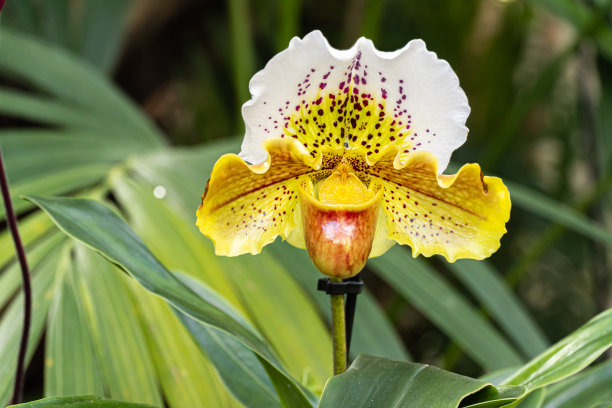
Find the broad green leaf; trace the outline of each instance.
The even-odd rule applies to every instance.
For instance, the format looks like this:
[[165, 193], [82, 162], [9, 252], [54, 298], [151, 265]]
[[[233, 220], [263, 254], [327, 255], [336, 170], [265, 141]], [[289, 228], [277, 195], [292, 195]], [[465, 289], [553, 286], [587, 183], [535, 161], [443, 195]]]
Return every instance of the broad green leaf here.
[[[399, 360], [407, 360], [411, 359], [406, 351], [402, 342], [389, 320], [373, 297], [365, 290], [358, 298], [352, 337], [351, 346], [351, 356], [362, 353]], [[318, 279], [323, 277], [312, 264], [305, 250], [298, 249], [286, 243], [277, 242], [265, 248], [263, 253], [269, 253], [279, 260], [300, 284], [302, 288], [316, 304], [320, 312], [326, 317], [326, 321], [330, 323], [330, 297], [316, 289]]]
[[520, 402], [517, 406], [519, 408], [542, 408], [546, 394], [547, 394], [547, 388], [543, 388], [535, 391], [530, 394]]
[[199, 345], [202, 352], [206, 353], [209, 358], [214, 364], [222, 380], [235, 397], [246, 406], [254, 408], [273, 408], [281, 406], [273, 386], [255, 354], [243, 344], [228, 334], [191, 318], [178, 310], [177, 315]]
[[[311, 407], [316, 405], [317, 401], [316, 397], [308, 390], [284, 371], [279, 368], [255, 350], [260, 362], [265, 369], [277, 392], [282, 404], [284, 408], [303, 407]], [[228, 304], [226, 300], [221, 298], [202, 282], [198, 282], [186, 275], [176, 274], [175, 276], [203, 300], [217, 306], [226, 312], [230, 316], [234, 317], [238, 322], [242, 322], [246, 327], [250, 324], [241, 316]]]
[[[579, 371], [604, 352], [612, 343], [612, 309], [597, 316], [585, 325], [550, 348], [520, 369], [500, 386], [487, 386], [486, 381], [470, 379], [435, 369], [435, 373], [442, 374], [448, 378], [439, 377], [429, 384], [422, 380], [423, 374], [432, 367], [409, 363], [402, 363], [361, 355], [346, 373], [335, 377], [329, 381], [322, 398], [319, 408], [342, 406], [358, 407], [363, 406], [390, 406], [441, 407], [457, 407], [461, 400], [464, 408], [484, 408], [524, 406], [529, 407], [540, 407], [544, 394], [550, 395], [555, 386], [546, 392], [539, 391], [528, 398], [524, 398], [530, 393], [561, 380]], [[571, 380], [558, 386], [557, 391], [576, 385], [577, 390], [593, 385], [592, 392], [596, 392], [603, 379], [609, 377], [608, 367], [604, 366], [589, 382], [586, 375], [575, 382]], [[463, 394], [464, 388], [455, 394], [456, 384], [474, 388]], [[449, 376], [461, 377], [461, 382], [455, 383]], [[447, 395], [450, 390], [453, 394]]]
[[245, 255], [240, 263], [230, 260], [226, 263], [229, 276], [234, 280], [234, 286], [241, 299], [250, 318], [266, 337], [293, 376], [301, 379], [307, 372], [322, 389], [325, 382], [332, 374], [332, 346], [329, 332], [314, 309], [313, 305], [295, 281], [269, 255], [261, 253], [257, 256]]
[[153, 408], [152, 405], [139, 404], [102, 399], [95, 396], [70, 396], [66, 397], [62, 397], [46, 398], [36, 401], [11, 406], [10, 408], [95, 408], [99, 407], [108, 408]]
[[97, 360], [109, 397], [132, 402], [160, 405], [162, 400], [157, 387], [154, 368], [144, 335], [139, 317], [135, 312], [135, 307], [126, 284], [126, 276], [96, 253], [81, 245], [75, 245], [75, 267], [78, 272], [79, 295], [82, 311], [86, 316], [86, 320], [94, 342]]
[[485, 320], [463, 296], [439, 276], [424, 262], [418, 259], [413, 259], [409, 253], [400, 247], [396, 246], [390, 250], [382, 257], [371, 259], [368, 264], [382, 278], [392, 287], [408, 300], [451, 338], [473, 359], [488, 371], [521, 364], [522, 360], [518, 354], [490, 323]]
[[[121, 127], [113, 121], [100, 117], [95, 113], [68, 103], [65, 103], [53, 98], [43, 95], [28, 93], [7, 88], [0, 87], [0, 112], [8, 116], [44, 124], [86, 129], [101, 131], [106, 130], [106, 138], [118, 138], [117, 136], [121, 135], [125, 143], [131, 139], [125, 137], [126, 133]], [[34, 129], [28, 129], [29, 132]]]
[[135, 2], [123, 0], [107, 0], [102, 2], [94, 0], [86, 0], [84, 6], [83, 14], [80, 24], [79, 30], [73, 34], [78, 39], [76, 52], [101, 70], [110, 73], [115, 66], [123, 44], [127, 25], [128, 12]]
[[227, 304], [221, 304], [218, 299], [213, 299], [209, 296], [203, 298], [188, 288], [168, 271], [148, 250], [141, 240], [125, 223], [118, 215], [104, 205], [90, 200], [63, 198], [38, 198], [30, 197], [30, 199], [43, 209], [65, 233], [104, 255], [107, 259], [127, 271], [148, 290], [163, 297], [178, 308], [199, 320], [233, 334], [274, 367], [283, 377], [287, 376], [270, 349], [256, 332], [227, 312]]
[[75, 264], [71, 262], [71, 251], [73, 247], [73, 243], [64, 246], [59, 264], [54, 293], [47, 320], [47, 330], [45, 348], [44, 395], [50, 397], [81, 395], [91, 395], [104, 396], [103, 385], [95, 360], [93, 340], [86, 314], [79, 305], [81, 293], [77, 285]]
[[498, 385], [515, 373], [520, 367], [516, 366], [514, 367], [509, 367], [501, 369], [486, 373], [479, 377], [478, 378], [485, 381], [489, 382], [495, 385]]
[[563, 379], [579, 371], [587, 366], [612, 345], [612, 308], [589, 320], [586, 324], [545, 351], [503, 382], [510, 385], [521, 384], [529, 390], [540, 388]]
[[[123, 128], [131, 131], [131, 137], [140, 142], [143, 147], [154, 147], [163, 145], [163, 140], [157, 131], [129, 100], [106, 78], [96, 70], [64, 51], [7, 28], [3, 26], [2, 37], [2, 47], [0, 47], [0, 72], [4, 72], [53, 95], [65, 101], [96, 113], [98, 116], [121, 123]], [[41, 70], [42, 65], [45, 69]]]
[[549, 387], [543, 408], [564, 408], [587, 407], [593, 407], [600, 403], [608, 402], [612, 401], [612, 367], [612, 361], [607, 361], [554, 385]]
[[548, 343], [543, 333], [524, 306], [505, 282], [493, 268], [490, 264], [484, 261], [465, 260], [447, 264], [448, 268], [453, 272], [487, 310], [510, 338], [518, 345], [526, 357], [530, 358], [535, 356], [547, 348]]
[[[85, 0], [75, 3], [69, 0], [57, 0], [49, 2], [42, 2], [35, 0], [20, 0], [3, 10], [3, 24], [10, 28], [23, 30], [71, 51], [106, 72], [110, 72], [114, 66], [122, 45], [126, 26], [125, 19], [128, 9], [135, 2], [127, 0], [111, 0], [102, 2], [95, 0]], [[110, 20], [114, 24], [107, 24]]]
[[61, 0], [50, 2], [40, 2], [36, 0], [22, 0], [22, 1], [11, 3], [10, 6], [3, 9], [2, 24], [7, 27], [14, 28], [30, 33], [54, 43], [64, 44], [68, 44], [70, 40], [67, 35], [68, 29], [72, 26], [68, 21], [69, 0]]
[[[13, 301], [0, 319], [0, 406], [6, 406], [11, 396], [17, 362], [17, 358], [23, 324], [23, 296], [21, 292]], [[29, 362], [41, 338], [53, 290], [53, 286], [60, 256], [59, 252], [54, 252], [45, 257], [32, 271], [32, 318], [29, 341], [27, 346], [26, 361]]]
[[284, 408], [310, 408], [316, 406], [318, 407], [316, 400], [312, 394], [308, 394], [309, 400], [300, 397], [303, 390], [298, 383], [291, 381], [289, 377], [283, 374], [278, 370], [267, 360], [260, 356], [258, 357], [273, 384], [280, 399], [281, 403]]
[[128, 283], [144, 322], [144, 333], [147, 339], [156, 368], [157, 374], [167, 402], [170, 407], [194, 407], [198, 406], [223, 407], [237, 407], [220, 380], [215, 369], [202, 353], [197, 345], [192, 339], [189, 333], [165, 301], [145, 290], [131, 279]]
[[93, 133], [85, 130], [58, 131], [54, 130], [30, 130], [5, 130], [0, 133], [0, 139], [6, 159], [7, 172], [10, 178], [11, 184], [17, 184], [40, 178], [49, 172], [58, 173], [89, 167], [93, 164], [106, 165], [105, 174], [115, 164], [137, 149], [136, 144], [109, 140], [104, 132]]
[[364, 355], [360, 355], [344, 374], [338, 375], [328, 381], [318, 408], [352, 407], [350, 408], [371, 407], [440, 408], [455, 408], [467, 397], [478, 392], [507, 403], [513, 401], [512, 395], [522, 392], [522, 387], [514, 387], [501, 392], [488, 383], [442, 370], [431, 366], [408, 362], [401, 362]]

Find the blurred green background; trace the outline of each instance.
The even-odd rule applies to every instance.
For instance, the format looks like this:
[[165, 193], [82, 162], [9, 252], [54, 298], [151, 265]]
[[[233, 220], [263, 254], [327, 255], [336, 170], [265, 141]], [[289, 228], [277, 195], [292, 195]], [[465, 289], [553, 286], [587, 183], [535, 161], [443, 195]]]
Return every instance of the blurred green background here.
[[[485, 174], [500, 176], [509, 184], [514, 205], [500, 251], [493, 255], [487, 267], [517, 295], [542, 337], [554, 343], [612, 304], [612, 271], [610, 258], [612, 243], [612, 1], [606, 0], [444, 0], [412, 1], [390, 0], [314, 1], [286, 0], [168, 1], [156, 0], [8, 0], [1, 16], [2, 27], [54, 44], [109, 76], [157, 125], [169, 145], [190, 146], [229, 139], [233, 149], [244, 128], [239, 107], [249, 99], [248, 81], [273, 55], [286, 47], [291, 37], [320, 29], [335, 48], [348, 48], [362, 35], [372, 39], [379, 50], [396, 50], [415, 37], [424, 39], [427, 46], [454, 67], [473, 110], [467, 122], [470, 131], [467, 143], [454, 154], [450, 170], [466, 162], [479, 162]], [[467, 375], [479, 376], [483, 370], [443, 321], [425, 303], [398, 289], [397, 282], [369, 269], [362, 276], [415, 361], [434, 364]], [[494, 330], [505, 330], [480, 287], [467, 276], [472, 266], [450, 267], [436, 256], [423, 264], [447, 283], [453, 292], [475, 304], [474, 311], [489, 321]], [[0, 126], [4, 129], [46, 129], [45, 125], [25, 114], [16, 114], [0, 100]], [[14, 75], [15, 69], [5, 59], [1, 87], [30, 94], [34, 86]], [[27, 383], [35, 395], [40, 384], [43, 356], [40, 348]], [[208, 175], [194, 170], [190, 177], [200, 181], [201, 189], [191, 191], [194, 213]]]

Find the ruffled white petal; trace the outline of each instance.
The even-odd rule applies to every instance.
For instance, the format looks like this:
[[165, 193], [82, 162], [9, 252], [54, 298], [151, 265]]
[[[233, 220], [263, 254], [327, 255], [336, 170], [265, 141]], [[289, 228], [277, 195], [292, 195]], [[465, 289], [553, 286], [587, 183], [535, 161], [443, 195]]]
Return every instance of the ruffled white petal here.
[[349, 50], [338, 50], [331, 47], [320, 31], [313, 31], [302, 39], [293, 37], [288, 48], [271, 59], [263, 70], [257, 73], [250, 82], [251, 99], [243, 107], [246, 130], [241, 153], [242, 158], [252, 163], [262, 162], [268, 157], [261, 144], [265, 139], [276, 137], [295, 137], [316, 157], [325, 149], [363, 150], [372, 163], [387, 144], [393, 143], [401, 146], [400, 155], [420, 150], [429, 151], [438, 158], [440, 172], [446, 168], [453, 151], [465, 141], [467, 134], [465, 123], [470, 111], [466, 96], [460, 87], [457, 77], [446, 61], [438, 59], [435, 53], [427, 51], [423, 40], [413, 40], [402, 49], [392, 52], [378, 52], [370, 40], [361, 37]]

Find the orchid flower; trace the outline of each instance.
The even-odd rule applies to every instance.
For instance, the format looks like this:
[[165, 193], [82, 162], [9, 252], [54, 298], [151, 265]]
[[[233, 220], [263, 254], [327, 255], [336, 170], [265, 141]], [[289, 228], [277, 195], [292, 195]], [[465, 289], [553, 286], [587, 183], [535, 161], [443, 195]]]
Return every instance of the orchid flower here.
[[478, 164], [466, 164], [454, 175], [441, 174], [448, 165], [452, 152], [464, 143], [468, 132], [465, 123], [470, 111], [466, 96], [449, 64], [426, 49], [423, 40], [413, 40], [396, 52], [379, 52], [370, 40], [361, 37], [349, 50], [334, 50], [319, 31], [313, 31], [302, 39], [295, 37], [287, 49], [275, 56], [250, 82], [251, 99], [242, 108], [246, 131], [240, 155], [226, 154], [215, 165], [197, 213], [197, 227], [213, 241], [217, 255], [235, 256], [245, 253], [257, 254], [279, 235], [294, 246], [307, 249], [312, 261], [322, 273], [335, 278], [351, 277], [360, 271], [369, 257], [380, 256], [396, 243], [411, 246], [413, 256], [441, 254], [450, 262], [460, 258], [484, 259], [498, 249], [510, 211], [509, 192], [499, 178], [483, 176]]

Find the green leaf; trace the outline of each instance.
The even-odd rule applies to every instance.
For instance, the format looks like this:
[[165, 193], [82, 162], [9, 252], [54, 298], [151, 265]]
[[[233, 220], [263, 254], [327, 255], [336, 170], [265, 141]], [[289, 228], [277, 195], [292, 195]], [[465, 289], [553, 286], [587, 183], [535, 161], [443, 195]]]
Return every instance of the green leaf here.
[[[303, 407], [310, 407], [315, 406], [317, 402], [315, 396], [296, 381], [282, 369], [277, 368], [277, 365], [272, 363], [255, 350], [260, 362], [265, 369], [277, 392], [284, 408]], [[246, 327], [248, 324], [225, 300], [221, 298], [205, 285], [181, 274], [175, 276], [180, 280], [202, 299], [215, 305], [226, 311], [230, 316], [234, 316], [237, 321], [242, 321]], [[287, 400], [292, 403], [286, 404]]]
[[98, 407], [111, 408], [154, 408], [151, 405], [139, 404], [102, 399], [95, 396], [68, 396], [70, 397], [46, 398], [36, 401], [10, 406], [13, 408], [94, 408]]
[[234, 81], [236, 100], [240, 104], [249, 99], [248, 86], [249, 80], [254, 73], [255, 59], [253, 48], [249, 14], [249, 2], [245, 0], [228, 0], [231, 36], [230, 34], [230, 39], [232, 51]]
[[301, 379], [306, 373], [322, 388], [326, 380], [332, 375], [332, 362], [330, 358], [332, 347], [329, 331], [302, 290], [283, 268], [267, 254], [262, 253], [257, 256], [245, 255], [240, 263], [227, 260], [228, 274], [234, 281], [234, 286], [246, 309], [249, 317], [265, 336], [293, 376]]
[[[16, 291], [20, 288], [22, 284], [21, 269], [20, 265], [16, 258], [13, 258], [13, 263], [5, 270], [0, 273], [0, 308], [1, 310], [14, 295]], [[30, 271], [34, 271], [38, 264], [42, 262], [49, 253], [58, 248], [59, 243], [63, 241], [65, 238], [58, 230], [34, 245], [29, 246], [27, 249], [26, 257]]]
[[431, 366], [407, 362], [400, 362], [364, 355], [360, 355], [346, 372], [330, 379], [325, 389], [318, 408], [352, 407], [350, 408], [368, 407], [443, 408], [455, 408], [468, 396], [480, 391], [490, 396], [501, 397], [506, 403], [511, 402], [514, 398], [502, 396], [522, 391], [522, 387], [515, 387], [502, 393], [486, 382], [448, 372]]
[[224, 383], [237, 399], [247, 406], [254, 408], [273, 408], [281, 406], [273, 386], [261, 364], [252, 351], [228, 334], [191, 318], [178, 310], [177, 315], [199, 345], [202, 352], [206, 353], [217, 369]]
[[461, 281], [488, 311], [505, 332], [519, 347], [527, 358], [533, 357], [547, 348], [548, 343], [543, 333], [524, 306], [515, 295], [506, 283], [492, 267], [488, 262], [471, 260], [460, 260], [456, 262], [447, 264], [449, 268]]
[[[0, 71], [17, 77], [23, 81], [55, 96], [66, 102], [75, 104], [83, 109], [93, 112], [98, 116], [121, 124], [124, 129], [131, 131], [131, 137], [140, 142], [143, 147], [155, 147], [163, 145], [163, 140], [158, 132], [140, 112], [113, 84], [98, 71], [60, 49], [55, 48], [7, 28], [3, 26], [2, 37], [2, 47], [0, 47]], [[44, 70], [39, 69], [44, 66]]]
[[515, 183], [509, 182], [506, 179], [505, 184], [508, 186], [513, 204], [553, 222], [558, 223], [589, 238], [609, 246], [612, 246], [612, 233], [587, 217], [566, 205], [558, 201], [552, 199], [540, 193]]
[[[126, 138], [127, 134], [121, 127], [121, 124], [117, 124], [113, 121], [102, 118], [94, 112], [91, 112], [86, 109], [72, 105], [44, 95], [34, 94], [24, 92], [0, 87], [0, 112], [8, 116], [45, 124], [88, 129], [105, 130], [107, 138], [111, 138], [121, 135], [125, 142], [130, 141], [132, 138]], [[29, 132], [35, 129], [28, 129]]]
[[121, 143], [109, 141], [104, 133], [95, 133], [85, 130], [55, 131], [44, 130], [22, 130], [0, 131], [0, 139], [6, 159], [6, 167], [12, 184], [39, 178], [48, 172], [59, 172], [91, 166], [93, 164], [106, 165], [106, 174], [112, 165], [123, 159], [137, 149], [136, 145], [127, 141]]
[[612, 361], [607, 361], [576, 375], [569, 378], [553, 386], [549, 387], [543, 408], [561, 408], [592, 407], [600, 403], [612, 401], [612, 386]]
[[117, 0], [107, 0], [102, 2], [94, 0], [86, 0], [84, 4], [84, 8], [79, 30], [75, 34], [78, 44], [76, 50], [82, 57], [103, 71], [110, 73], [115, 66], [121, 50], [127, 28], [127, 19], [129, 10], [133, 7], [135, 1]]
[[[23, 324], [23, 296], [21, 292], [12, 302], [0, 320], [0, 406], [6, 406], [11, 396], [17, 362], [17, 358]], [[31, 270], [32, 276], [32, 320], [25, 362], [29, 362], [39, 342], [42, 335], [51, 298], [55, 276], [57, 271], [60, 254], [57, 252], [47, 255], [37, 266]]]
[[[26, 249], [36, 240], [48, 231], [53, 225], [49, 218], [40, 212], [30, 216], [22, 218], [18, 221], [18, 227], [22, 243]], [[0, 233], [0, 248], [5, 249], [0, 252], [0, 270], [3, 269], [8, 262], [15, 257], [13, 238], [8, 228]], [[0, 299], [0, 308], [3, 302]], [[0, 284], [0, 288], [5, 286]]]
[[[425, 380], [425, 373], [433, 368], [413, 363], [402, 363], [361, 355], [346, 373], [332, 378], [324, 391], [319, 407], [352, 406], [394, 406], [437, 407], [457, 407], [460, 400], [464, 408], [475, 408], [514, 407], [518, 405], [528, 407], [540, 407], [545, 395], [551, 396], [573, 387], [576, 392], [585, 390], [585, 398], [596, 394], [606, 383], [608, 387], [596, 398], [605, 398], [609, 393], [608, 378], [612, 375], [608, 365], [596, 371], [588, 371], [584, 374], [543, 392], [542, 387], [555, 383], [579, 371], [603, 353], [612, 343], [612, 309], [602, 313], [531, 361], [497, 387], [489, 386], [485, 382], [434, 369], [431, 382]], [[571, 398], [576, 394], [570, 391], [564, 397]], [[596, 399], [591, 403], [598, 403], [605, 400]], [[566, 407], [586, 406], [573, 404]]]
[[81, 303], [81, 313], [84, 313], [95, 345], [97, 360], [109, 397], [126, 401], [159, 405], [163, 402], [156, 383], [154, 368], [139, 318], [135, 312], [135, 307], [127, 287], [126, 276], [97, 254], [82, 245], [75, 245], [74, 256], [75, 267], [78, 272], [77, 282]]
[[90, 200], [66, 198], [40, 198], [30, 197], [29, 199], [43, 209], [65, 233], [104, 255], [107, 259], [127, 271], [148, 290], [164, 298], [174, 305], [194, 318], [233, 334], [280, 372], [282, 376], [287, 376], [271, 350], [256, 332], [238, 319], [236, 313], [228, 313], [229, 308], [226, 302], [221, 302], [218, 297], [213, 297], [212, 293], [196, 294], [170, 273], [148, 250], [141, 240], [125, 223], [120, 217], [106, 206]]
[[160, 385], [163, 389], [168, 406], [180, 408], [185, 407], [207, 406], [214, 407], [232, 407], [237, 405], [233, 400], [222, 383], [213, 365], [206, 358], [192, 338], [189, 332], [177, 317], [169, 305], [162, 299], [146, 291], [133, 280], [128, 280], [128, 284], [135, 299], [145, 325], [144, 333], [148, 340], [150, 350], [155, 363]]
[[463, 296], [435, 273], [425, 262], [411, 257], [409, 253], [400, 247], [396, 246], [390, 250], [382, 257], [370, 259], [368, 264], [383, 279], [432, 321], [451, 338], [473, 359], [489, 371], [520, 364], [522, 360], [518, 354], [490, 323], [485, 320]]
[[[67, 0], [58, 0], [50, 2], [42, 2], [35, 0], [22, 0], [4, 10], [3, 22], [8, 27], [26, 31], [38, 37], [44, 39], [73, 52], [105, 72], [110, 72], [114, 66], [122, 45], [126, 27], [125, 20], [129, 8], [133, 5], [133, 1], [119, 0], [112, 0], [101, 2], [94, 0], [84, 0], [77, 4]], [[114, 23], [108, 25], [109, 20]]]
[[293, 36], [298, 35], [299, 25], [299, 20], [301, 15], [302, 1], [300, 0], [287, 0], [279, 2], [278, 6], [278, 11], [279, 15], [277, 19], [277, 23], [278, 29], [275, 36], [276, 40], [276, 51], [279, 52], [287, 48], [287, 46]]
[[78, 272], [75, 268], [75, 264], [71, 262], [71, 251], [74, 245], [70, 243], [63, 248], [58, 271], [57, 281], [47, 320], [47, 330], [45, 346], [45, 362], [44, 381], [45, 396], [53, 396], [90, 395], [104, 396], [103, 384], [96, 366], [92, 334], [89, 328], [90, 323], [79, 304], [81, 294], [76, 285], [76, 276]]
[[534, 359], [502, 383], [511, 385], [520, 384], [529, 390], [533, 390], [561, 380], [579, 371], [587, 366], [612, 345], [612, 308], [596, 316], [579, 329], [563, 339]]
[[544, 387], [543, 389], [539, 389], [535, 391], [530, 394], [520, 402], [517, 406], [519, 408], [542, 408], [547, 391]]
[[274, 385], [278, 395], [284, 408], [310, 408], [316, 406], [318, 407], [316, 400], [312, 394], [308, 394], [309, 400], [301, 397], [301, 391], [303, 391], [298, 384], [290, 380], [288, 376], [284, 375], [278, 370], [268, 361], [260, 356], [258, 356], [261, 363], [266, 370], [270, 379]]

